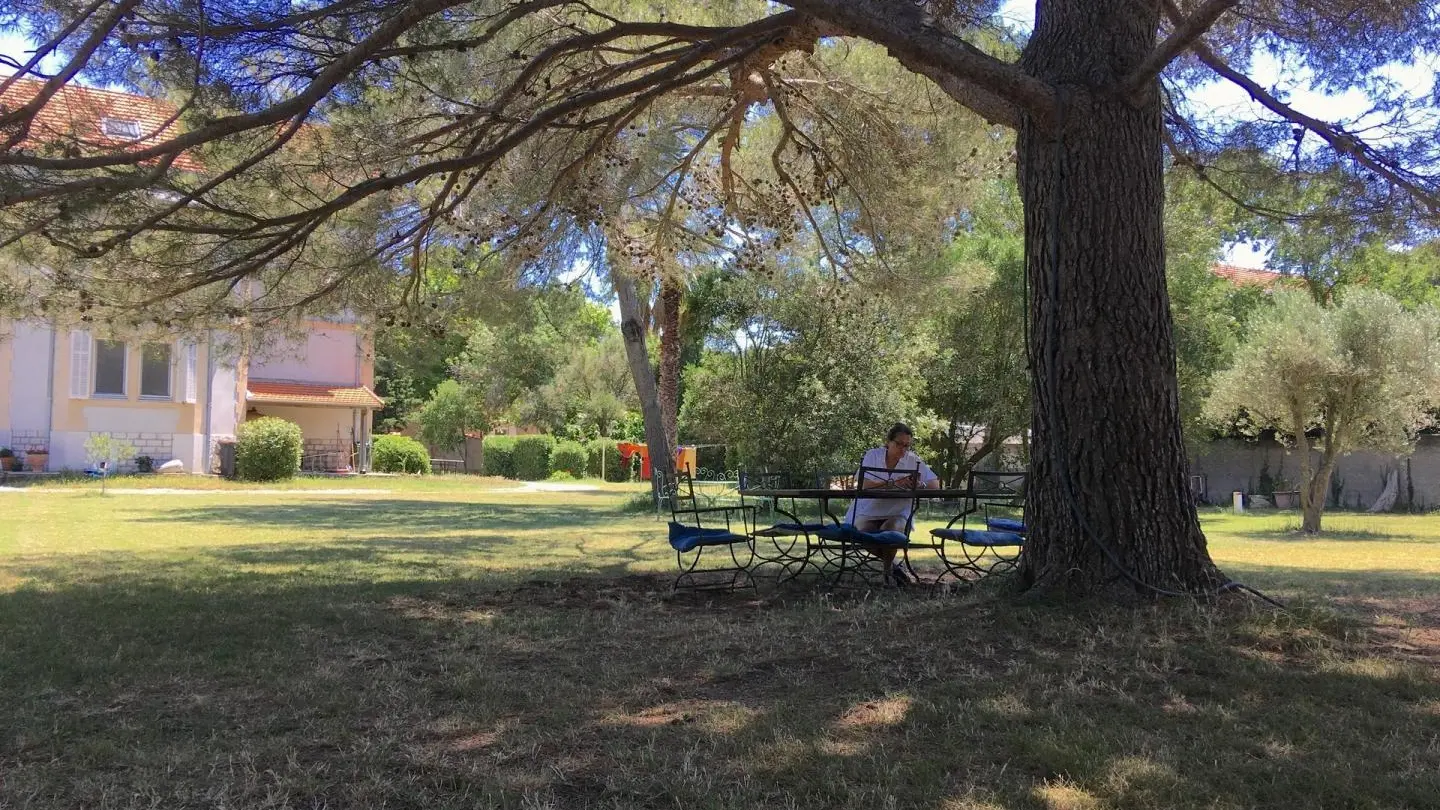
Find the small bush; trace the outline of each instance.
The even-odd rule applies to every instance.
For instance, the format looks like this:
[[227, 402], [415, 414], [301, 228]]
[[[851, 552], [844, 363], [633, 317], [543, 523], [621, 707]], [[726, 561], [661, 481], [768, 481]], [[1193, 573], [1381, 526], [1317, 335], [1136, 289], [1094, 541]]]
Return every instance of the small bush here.
[[431, 465], [429, 453], [421, 443], [412, 438], [399, 435], [385, 435], [375, 439], [373, 451], [372, 466], [378, 472], [416, 473], [427, 474], [431, 472]]
[[528, 435], [515, 437], [514, 464], [515, 477], [521, 480], [539, 481], [548, 478], [550, 471], [551, 454], [554, 446], [554, 438], [548, 435]]
[[598, 478], [613, 482], [623, 482], [627, 480], [629, 471], [622, 461], [617, 448], [617, 443], [614, 439], [598, 438], [590, 442], [588, 446], [587, 474], [591, 477]]
[[699, 446], [696, 450], [696, 471], [698, 475], [701, 470], [706, 471], [708, 477], [719, 479], [727, 477], [724, 473], [728, 470], [726, 454], [727, 448], [722, 445]]
[[483, 441], [483, 474], [493, 476], [498, 476], [513, 479], [517, 477], [514, 463], [515, 437], [495, 435], [485, 437]]
[[575, 476], [564, 470], [556, 470], [550, 474], [547, 480], [550, 481], [573, 481], [577, 480]]
[[584, 478], [587, 474], [588, 454], [584, 445], [575, 441], [562, 441], [555, 445], [550, 456], [550, 467], [552, 474], [558, 472], [564, 472], [576, 479]]
[[276, 481], [291, 478], [299, 471], [303, 447], [303, 433], [298, 425], [276, 417], [262, 417], [242, 424], [237, 431], [235, 458], [237, 478], [249, 481]]

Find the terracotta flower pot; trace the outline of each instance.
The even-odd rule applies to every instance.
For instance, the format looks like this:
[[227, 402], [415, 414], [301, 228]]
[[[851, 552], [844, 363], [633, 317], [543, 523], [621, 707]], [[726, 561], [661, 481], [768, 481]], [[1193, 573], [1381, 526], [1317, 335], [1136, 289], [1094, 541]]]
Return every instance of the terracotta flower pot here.
[[7, 456], [5, 457], [0, 457], [0, 471], [18, 471], [20, 459], [13, 456]]
[[25, 458], [26, 469], [32, 472], [44, 472], [48, 461], [48, 453], [26, 453]]

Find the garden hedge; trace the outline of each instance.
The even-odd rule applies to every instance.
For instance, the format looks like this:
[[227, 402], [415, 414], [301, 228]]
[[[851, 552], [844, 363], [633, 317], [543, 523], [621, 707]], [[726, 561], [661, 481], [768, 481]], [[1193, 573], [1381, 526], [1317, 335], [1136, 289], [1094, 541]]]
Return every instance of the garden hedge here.
[[578, 441], [561, 441], [556, 444], [550, 454], [549, 461], [550, 474], [564, 471], [574, 478], [579, 479], [587, 476], [588, 454], [586, 447]]
[[555, 444], [554, 438], [549, 435], [540, 434], [519, 436], [515, 437], [514, 462], [514, 477], [521, 480], [538, 481], [548, 479], [550, 472], [550, 457]]
[[249, 481], [276, 481], [290, 478], [299, 472], [303, 447], [303, 436], [300, 426], [278, 417], [262, 417], [242, 423], [237, 430], [235, 457], [237, 478]]
[[372, 466], [377, 472], [410, 473], [427, 474], [431, 472], [431, 463], [428, 451], [421, 443], [412, 438], [399, 435], [386, 435], [375, 438], [373, 450]]
[[512, 479], [516, 477], [514, 462], [515, 438], [510, 436], [500, 435], [492, 435], [484, 437], [483, 444], [483, 474], [491, 476], [497, 476]]

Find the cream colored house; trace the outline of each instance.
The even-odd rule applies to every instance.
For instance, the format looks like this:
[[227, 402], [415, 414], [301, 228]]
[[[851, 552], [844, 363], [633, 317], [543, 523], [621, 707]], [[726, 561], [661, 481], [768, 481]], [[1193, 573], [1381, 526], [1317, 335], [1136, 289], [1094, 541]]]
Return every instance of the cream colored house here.
[[[249, 334], [243, 342], [225, 331], [186, 336], [151, 333], [117, 334], [86, 324], [70, 325], [35, 317], [13, 321], [0, 320], [0, 445], [23, 455], [30, 448], [49, 450], [48, 469], [83, 469], [92, 463], [84, 447], [89, 437], [101, 432], [123, 439], [157, 463], [179, 458], [188, 471], [215, 469], [217, 442], [234, 436], [239, 423], [259, 415], [278, 416], [299, 424], [305, 436], [304, 466], [314, 469], [367, 469], [371, 412], [382, 404], [373, 392], [373, 348], [366, 332], [350, 319], [303, 322], [284, 334]], [[178, 135], [179, 114], [168, 101], [68, 84], [57, 89], [35, 115], [19, 146], [38, 149], [54, 143], [142, 147], [153, 140]], [[28, 104], [46, 85], [34, 79], [20, 79], [0, 90], [0, 109]], [[203, 165], [189, 155], [181, 155], [174, 166], [185, 171], [203, 172]]]
[[265, 347], [245, 349], [233, 334], [213, 332], [197, 337], [115, 335], [98, 329], [64, 327], [42, 320], [0, 321], [0, 447], [12, 447], [19, 455], [34, 447], [49, 450], [48, 470], [82, 469], [92, 464], [85, 447], [89, 437], [102, 432], [126, 441], [157, 464], [178, 458], [188, 471], [216, 471], [218, 442], [233, 437], [240, 422], [260, 416], [277, 416], [299, 424], [305, 437], [304, 466], [314, 470], [367, 470], [371, 413], [383, 404], [373, 392], [373, 348], [366, 332], [353, 322], [306, 321], [296, 335], [272, 341], [249, 341]]

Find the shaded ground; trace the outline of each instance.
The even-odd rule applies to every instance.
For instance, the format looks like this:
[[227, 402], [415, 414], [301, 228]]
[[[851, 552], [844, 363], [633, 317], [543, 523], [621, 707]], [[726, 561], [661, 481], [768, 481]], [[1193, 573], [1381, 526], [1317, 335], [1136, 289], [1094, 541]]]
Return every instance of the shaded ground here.
[[[1294, 603], [1284, 614], [1238, 599], [1220, 608], [1180, 604], [1139, 608], [1016, 606], [990, 591], [939, 599], [897, 593], [835, 599], [805, 588], [714, 600], [668, 596], [662, 524], [621, 512], [624, 494], [584, 493], [525, 495], [447, 491], [328, 501], [98, 499], [63, 494], [24, 502], [26, 512], [0, 526], [0, 807], [773, 807], [1070, 808], [1427, 807], [1440, 792], [1440, 678], [1436, 674], [1440, 589], [1430, 569], [1433, 544], [1412, 543], [1413, 568], [1353, 570], [1361, 560], [1286, 543], [1257, 563], [1241, 530], [1265, 525], [1207, 521], [1227, 570]], [[1413, 524], [1372, 526], [1386, 544]]]

